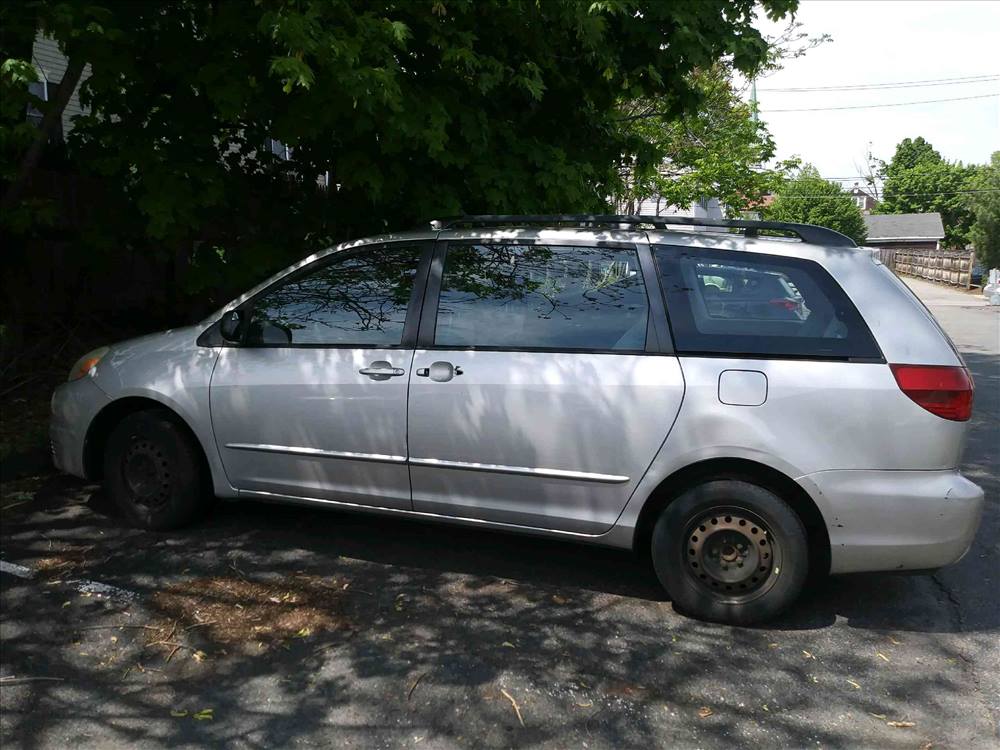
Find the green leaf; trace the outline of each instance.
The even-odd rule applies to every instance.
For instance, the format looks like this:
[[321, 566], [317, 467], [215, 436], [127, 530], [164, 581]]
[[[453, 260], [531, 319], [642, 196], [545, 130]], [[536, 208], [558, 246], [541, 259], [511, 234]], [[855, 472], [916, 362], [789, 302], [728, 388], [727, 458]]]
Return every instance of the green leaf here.
[[280, 79], [282, 83], [282, 89], [286, 94], [291, 93], [297, 86], [308, 90], [315, 81], [315, 75], [311, 67], [298, 57], [287, 57], [272, 57], [269, 69], [270, 74]]
[[397, 43], [401, 46], [405, 46], [405, 42], [412, 36], [408, 26], [404, 23], [400, 21], [391, 21], [390, 26], [393, 36]]
[[26, 85], [32, 82], [37, 82], [39, 78], [37, 71], [30, 61], [13, 58], [6, 58], [0, 65], [0, 73], [5, 81], [9, 81], [16, 85]]

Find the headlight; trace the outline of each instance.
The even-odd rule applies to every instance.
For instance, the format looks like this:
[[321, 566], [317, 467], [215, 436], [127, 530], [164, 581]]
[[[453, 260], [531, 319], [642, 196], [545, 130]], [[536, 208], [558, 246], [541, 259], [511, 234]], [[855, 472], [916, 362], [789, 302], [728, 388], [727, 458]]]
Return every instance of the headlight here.
[[109, 348], [104, 346], [87, 353], [76, 362], [69, 373], [68, 381], [73, 381], [82, 378], [90, 372], [108, 352]]

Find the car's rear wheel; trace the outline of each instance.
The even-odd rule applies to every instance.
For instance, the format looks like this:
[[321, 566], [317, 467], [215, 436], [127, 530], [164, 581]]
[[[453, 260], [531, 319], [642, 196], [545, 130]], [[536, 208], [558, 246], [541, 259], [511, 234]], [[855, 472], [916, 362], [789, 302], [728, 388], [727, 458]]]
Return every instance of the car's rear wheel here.
[[104, 458], [104, 473], [107, 491], [128, 521], [138, 527], [153, 530], [173, 529], [191, 523], [207, 506], [205, 477], [199, 450], [185, 428], [168, 412], [157, 410], [145, 410], [128, 415], [117, 425], [109, 436]]
[[657, 575], [679, 610], [701, 619], [736, 624], [750, 624], [768, 619], [778, 614], [797, 598], [808, 575], [808, 545], [806, 531], [800, 518], [786, 502], [769, 490], [746, 481], [721, 479], [703, 483], [687, 490], [664, 509], [655, 525], [652, 537], [652, 558]]

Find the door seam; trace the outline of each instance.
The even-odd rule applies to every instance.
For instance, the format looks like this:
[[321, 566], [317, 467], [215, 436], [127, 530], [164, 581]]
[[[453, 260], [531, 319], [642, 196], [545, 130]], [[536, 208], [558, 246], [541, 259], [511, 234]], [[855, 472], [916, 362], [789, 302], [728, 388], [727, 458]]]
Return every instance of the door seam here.
[[414, 370], [416, 352], [416, 348], [410, 351], [411, 357], [407, 375], [407, 383], [405, 403], [404, 442], [405, 442], [404, 453], [406, 457], [406, 462], [410, 501], [410, 511], [414, 510], [413, 482], [412, 475], [412, 467], [410, 461], [409, 440], [410, 392]]

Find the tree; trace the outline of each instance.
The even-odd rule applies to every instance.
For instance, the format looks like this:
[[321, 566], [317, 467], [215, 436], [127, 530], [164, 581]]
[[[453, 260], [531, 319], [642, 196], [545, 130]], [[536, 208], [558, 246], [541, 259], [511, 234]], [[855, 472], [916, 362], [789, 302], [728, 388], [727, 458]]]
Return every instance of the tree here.
[[981, 169], [970, 183], [971, 190], [975, 191], [968, 194], [968, 204], [973, 216], [973, 222], [970, 233], [977, 258], [987, 269], [1000, 268], [1000, 150], [992, 154], [990, 164]]
[[885, 168], [886, 177], [895, 177], [906, 170], [914, 168], [920, 164], [929, 162], [934, 163], [943, 161], [941, 154], [927, 141], [921, 136], [914, 139], [906, 138], [897, 145], [895, 153], [891, 161]]
[[[0, 5], [0, 91], [4, 103], [0, 108], [0, 180], [6, 183], [0, 202], [0, 213], [9, 227], [11, 212], [21, 204], [27, 184], [38, 167], [45, 149], [59, 131], [64, 110], [79, 82], [86, 66], [87, 48], [106, 39], [113, 38], [117, 32], [104, 26], [115, 17], [110, 9], [95, 4], [44, 2], [29, 0], [20, 5]], [[38, 80], [38, 74], [31, 62], [32, 42], [37, 31], [58, 37], [67, 59], [67, 66], [61, 81], [49, 85], [47, 102], [28, 92], [28, 85]], [[43, 114], [37, 128], [25, 122], [25, 110], [28, 103]], [[15, 216], [14, 222], [23, 221], [23, 217]]]
[[626, 133], [643, 144], [632, 163], [623, 164], [621, 189], [614, 201], [624, 213], [636, 213], [642, 200], [656, 196], [664, 208], [673, 205], [685, 206], [704, 197], [715, 197], [731, 210], [737, 212], [759, 202], [764, 195], [774, 190], [788, 174], [791, 164], [784, 161], [771, 170], [760, 167], [774, 157], [775, 145], [764, 123], [755, 119], [752, 105], [743, 101], [732, 82], [732, 69], [721, 61], [710, 68], [693, 73], [690, 80], [702, 96], [702, 103], [694, 112], [677, 117], [660, 116], [658, 103], [645, 100], [632, 100], [623, 105], [622, 126]]
[[922, 136], [914, 139], [905, 139], [897, 146], [895, 154], [884, 170], [883, 199], [874, 210], [882, 214], [939, 212], [941, 216], [945, 231], [944, 245], [952, 247], [965, 247], [972, 222], [972, 216], [965, 193], [976, 171], [975, 167], [965, 166], [960, 162], [947, 162]]
[[[111, 249], [152, 239], [168, 252], [202, 242], [191, 266], [198, 276], [223, 271], [228, 280], [243, 283], [240, 272], [255, 277], [333, 239], [409, 225], [429, 216], [453, 213], [600, 209], [619, 186], [621, 164], [646, 146], [620, 124], [620, 102], [654, 98], [670, 117], [697, 109], [703, 97], [690, 74], [726, 57], [735, 69], [751, 74], [767, 57], [767, 43], [753, 27], [755, 0], [708, 0], [696, 4], [630, 0], [548, 0], [430, 0], [404, 3], [351, 0], [278, 0], [258, 4], [196, 1], [70, 3], [38, 0], [4, 9], [13, 26], [31, 29], [39, 16], [71, 58], [91, 64], [92, 73], [80, 90], [90, 115], [78, 118], [69, 143], [82, 171], [102, 176], [118, 195], [109, 202], [115, 221], [100, 220], [88, 236]], [[774, 19], [794, 10], [797, 0], [766, 0], [760, 5]], [[272, 137], [291, 147], [291, 160], [280, 158], [262, 147]], [[318, 175], [329, 175], [329, 192], [315, 189]]]
[[[763, 167], [774, 157], [775, 146], [765, 123], [758, 119], [751, 103], [744, 101], [751, 79], [745, 78], [742, 87], [736, 84], [737, 72], [729, 60], [721, 60], [708, 67], [696, 70], [689, 79], [701, 96], [701, 103], [695, 110], [673, 117], [657, 100], [629, 99], [622, 104], [622, 127], [642, 144], [632, 161], [625, 160], [622, 165], [620, 191], [613, 196], [615, 207], [623, 213], [636, 213], [643, 200], [657, 198], [657, 213], [673, 205], [683, 206], [706, 197], [718, 198], [730, 213], [737, 214], [759, 204], [765, 195], [774, 191], [799, 164], [798, 159], [782, 161], [768, 168]], [[765, 38], [767, 53], [757, 72], [764, 76], [781, 70], [787, 61], [800, 58], [816, 47], [832, 40], [828, 34], [812, 37], [802, 30], [802, 24], [792, 18], [777, 35]]]
[[35, 171], [41, 158], [44, 147], [57, 130], [66, 106], [79, 81], [85, 66], [80, 59], [71, 59], [63, 77], [50, 100], [35, 134], [21, 159], [16, 173], [0, 201], [0, 211], [6, 211], [14, 207], [20, 200], [31, 174]]
[[886, 167], [885, 163], [873, 154], [871, 148], [871, 142], [869, 142], [864, 156], [863, 165], [855, 161], [855, 166], [865, 186], [862, 190], [877, 203], [881, 200], [881, 185]]
[[824, 180], [812, 165], [805, 165], [794, 179], [790, 180], [778, 190], [775, 201], [765, 211], [766, 219], [813, 224], [836, 230], [862, 245], [867, 235], [862, 213], [850, 196], [837, 184]]

